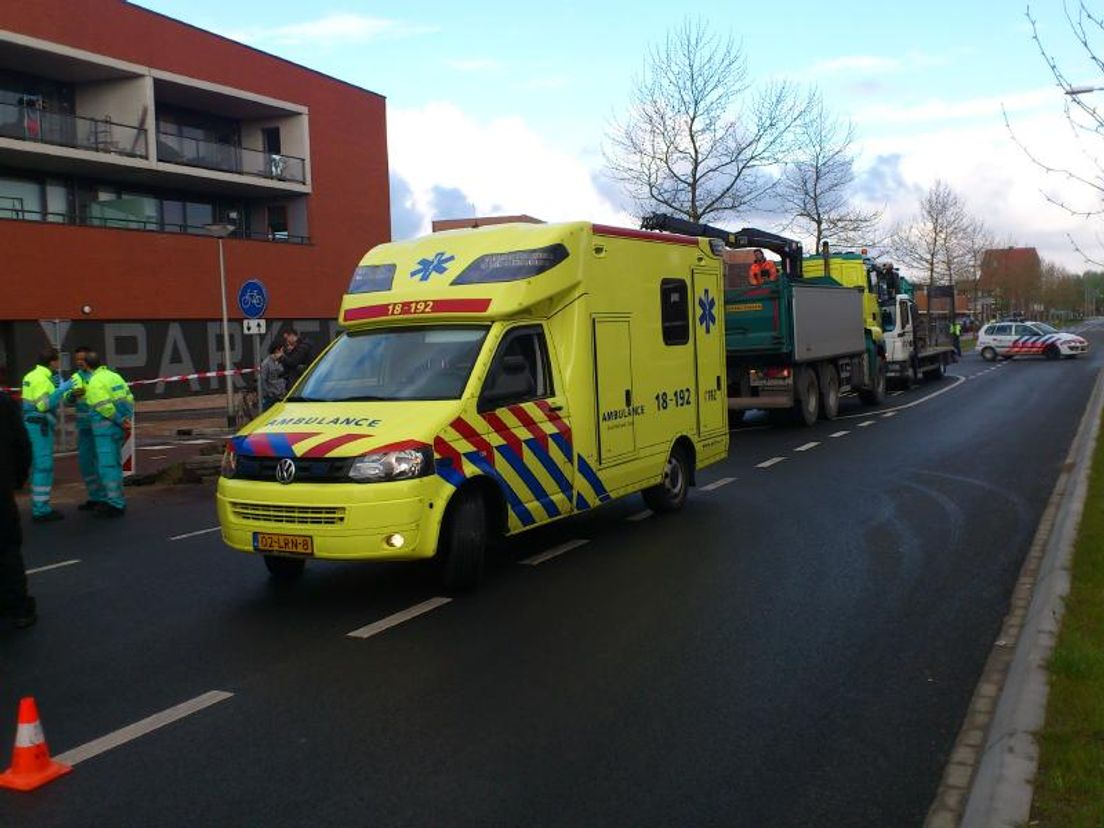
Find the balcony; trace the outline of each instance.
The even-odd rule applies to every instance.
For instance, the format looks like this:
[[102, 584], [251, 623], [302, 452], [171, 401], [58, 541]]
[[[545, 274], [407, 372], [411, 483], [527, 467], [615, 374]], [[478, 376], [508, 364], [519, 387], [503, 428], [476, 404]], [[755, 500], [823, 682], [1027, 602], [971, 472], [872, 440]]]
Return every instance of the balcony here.
[[146, 129], [113, 122], [109, 119], [99, 119], [49, 112], [35, 107], [4, 103], [0, 105], [0, 137], [80, 150], [144, 159], [148, 159], [147, 133]]
[[201, 168], [274, 180], [306, 184], [305, 159], [294, 156], [270, 153], [225, 143], [185, 137], [159, 131], [157, 138], [157, 161]]

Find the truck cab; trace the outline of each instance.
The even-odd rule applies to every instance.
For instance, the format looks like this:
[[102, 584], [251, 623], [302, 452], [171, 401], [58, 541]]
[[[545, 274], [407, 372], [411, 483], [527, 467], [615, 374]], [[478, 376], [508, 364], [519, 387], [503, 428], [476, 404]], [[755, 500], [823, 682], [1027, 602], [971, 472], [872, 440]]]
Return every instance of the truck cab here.
[[326, 349], [286, 397], [243, 429], [228, 445], [217, 495], [223, 540], [234, 549], [261, 554], [274, 578], [297, 578], [307, 559], [368, 560], [438, 558], [448, 587], [466, 589], [479, 582], [487, 541], [597, 507], [612, 499], [639, 491], [657, 512], [681, 509], [697, 470], [726, 456], [728, 436], [723, 384], [724, 342], [720, 263], [707, 241], [578, 222], [558, 225], [512, 224], [442, 233], [378, 246], [364, 255], [341, 302], [339, 321], [346, 331]]

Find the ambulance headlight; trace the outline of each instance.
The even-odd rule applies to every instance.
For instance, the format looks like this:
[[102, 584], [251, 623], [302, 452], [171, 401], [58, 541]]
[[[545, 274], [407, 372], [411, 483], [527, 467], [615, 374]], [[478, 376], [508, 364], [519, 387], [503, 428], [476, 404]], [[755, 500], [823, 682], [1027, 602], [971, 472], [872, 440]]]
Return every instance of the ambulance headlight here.
[[370, 483], [418, 478], [432, 474], [434, 470], [432, 449], [427, 446], [393, 451], [370, 453], [357, 458], [350, 467], [348, 473], [349, 478], [357, 482]]
[[220, 470], [222, 476], [228, 478], [234, 477], [237, 467], [237, 455], [232, 445], [228, 443], [225, 449]]

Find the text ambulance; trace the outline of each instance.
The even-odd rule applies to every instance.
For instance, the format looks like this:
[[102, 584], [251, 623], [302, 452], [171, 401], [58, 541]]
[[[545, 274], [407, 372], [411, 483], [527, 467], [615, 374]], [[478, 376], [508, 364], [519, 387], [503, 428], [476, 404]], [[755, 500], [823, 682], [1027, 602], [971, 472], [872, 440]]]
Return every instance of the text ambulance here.
[[586, 510], [638, 490], [657, 512], [681, 508], [696, 471], [728, 453], [721, 262], [710, 240], [579, 223], [557, 224], [511, 224], [450, 232], [374, 247], [357, 267], [339, 313], [346, 331], [324, 352], [284, 400], [248, 425], [228, 446], [217, 494], [222, 538], [235, 549], [262, 553], [273, 577], [295, 578], [308, 558], [385, 560], [439, 557], [447, 587], [471, 588], [482, 576], [485, 542]]

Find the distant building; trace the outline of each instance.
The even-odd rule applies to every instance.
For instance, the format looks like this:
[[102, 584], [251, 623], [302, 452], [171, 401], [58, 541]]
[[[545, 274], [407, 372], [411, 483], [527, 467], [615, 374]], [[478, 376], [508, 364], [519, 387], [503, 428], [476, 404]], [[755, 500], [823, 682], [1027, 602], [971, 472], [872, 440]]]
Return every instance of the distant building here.
[[544, 223], [543, 221], [526, 214], [517, 215], [447, 219], [432, 220], [432, 232], [437, 232], [460, 229], [468, 229], [507, 223]]
[[[224, 244], [231, 318], [241, 320], [235, 296], [245, 278], [260, 278], [271, 295], [264, 348], [284, 324], [293, 323], [318, 343], [332, 337], [341, 295], [361, 254], [391, 235], [384, 97], [120, 0], [35, 0], [0, 3], [0, 247], [4, 255], [0, 284], [0, 363], [10, 365], [6, 385], [29, 368], [37, 351], [60, 334], [64, 351], [84, 342], [101, 349], [107, 361], [131, 379], [205, 371], [222, 364], [218, 248], [203, 225], [230, 222], [237, 228]], [[221, 380], [143, 387], [143, 393], [182, 394], [218, 388]], [[255, 365], [260, 355], [231, 321], [233, 360]]]
[[977, 287], [979, 314], [987, 318], [1002, 312], [1029, 312], [1033, 311], [1041, 292], [1042, 280], [1042, 264], [1036, 248], [1030, 247], [1009, 247], [1007, 248], [986, 250], [983, 255]]

